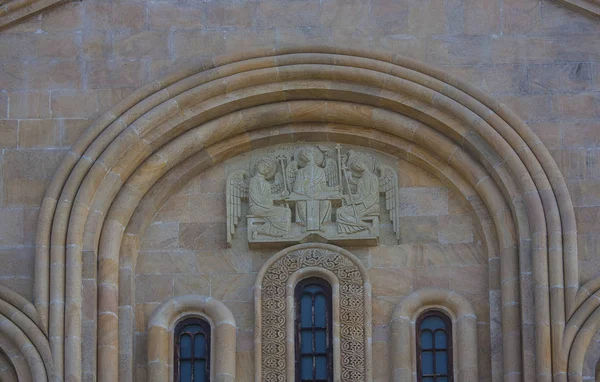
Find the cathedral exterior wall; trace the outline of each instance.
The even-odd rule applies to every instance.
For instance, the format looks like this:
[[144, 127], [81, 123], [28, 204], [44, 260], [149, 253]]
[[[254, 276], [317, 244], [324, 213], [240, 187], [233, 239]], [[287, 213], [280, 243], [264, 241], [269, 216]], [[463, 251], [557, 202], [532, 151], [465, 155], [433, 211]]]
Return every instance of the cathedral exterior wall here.
[[[584, 284], [600, 274], [600, 96], [600, 20], [549, 0], [333, 0], [181, 1], [85, 0], [65, 3], [0, 29], [0, 282], [33, 302], [36, 231], [44, 192], [69, 149], [95, 120], [137, 89], [178, 70], [217, 56], [246, 50], [312, 44], [380, 50], [413, 58], [470, 82], [508, 106], [533, 129], [552, 156], [566, 182], [575, 211], [580, 285]], [[430, 172], [387, 154], [398, 172], [405, 209], [400, 219], [402, 236], [399, 245], [391, 231], [382, 230], [379, 246], [343, 247], [361, 259], [372, 283], [373, 380], [390, 381], [390, 322], [394, 308], [405, 297], [420, 289], [433, 287], [455, 291], [469, 300], [477, 317], [478, 364], [480, 381], [501, 380], [501, 354], [500, 299], [501, 281], [499, 256], [487, 254], [481, 225], [473, 218], [464, 197]], [[171, 196], [154, 216], [139, 243], [140, 248], [132, 278], [135, 293], [132, 355], [136, 381], [146, 381], [148, 322], [154, 310], [167, 299], [195, 293], [219, 299], [233, 313], [237, 326], [237, 381], [254, 381], [254, 310], [253, 289], [260, 267], [279, 249], [249, 248], [245, 235], [238, 235], [230, 249], [226, 240], [226, 180], [231, 171], [242, 166], [253, 151], [242, 154], [208, 169]], [[96, 306], [83, 307], [83, 341], [96, 341]], [[584, 378], [593, 379], [600, 354], [600, 340], [593, 340], [585, 359]], [[96, 297], [95, 272], [83, 270], [83, 299]], [[16, 375], [9, 356], [0, 351], [0, 379], [11, 380]], [[84, 353], [85, 380], [94, 380], [96, 364]], [[534, 348], [533, 329], [522, 338], [527, 350]], [[533, 304], [533, 296], [523, 296], [523, 304]], [[100, 237], [84, 238], [91, 243]]]

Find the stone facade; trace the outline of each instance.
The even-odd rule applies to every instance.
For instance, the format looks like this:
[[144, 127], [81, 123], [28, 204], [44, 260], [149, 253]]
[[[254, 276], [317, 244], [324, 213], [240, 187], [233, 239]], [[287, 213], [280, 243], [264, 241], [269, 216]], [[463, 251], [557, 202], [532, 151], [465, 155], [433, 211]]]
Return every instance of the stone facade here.
[[600, 20], [592, 14], [597, 0], [326, 0], [186, 1], [87, 0], [63, 3], [44, 10], [53, 1], [0, 1], [0, 381], [167, 381], [172, 373], [172, 328], [187, 313], [206, 317], [218, 329], [213, 380], [253, 381], [262, 377], [257, 350], [261, 319], [260, 276], [284, 248], [249, 245], [244, 218], [228, 246], [227, 177], [271, 149], [299, 142], [333, 147], [337, 144], [371, 155], [395, 170], [398, 180], [399, 241], [386, 211], [382, 210], [377, 243], [334, 243], [361, 269], [364, 292], [364, 380], [410, 381], [414, 372], [414, 319], [425, 308], [447, 311], [454, 324], [456, 381], [594, 381], [600, 354], [598, 299], [600, 292], [598, 249], [600, 241]]

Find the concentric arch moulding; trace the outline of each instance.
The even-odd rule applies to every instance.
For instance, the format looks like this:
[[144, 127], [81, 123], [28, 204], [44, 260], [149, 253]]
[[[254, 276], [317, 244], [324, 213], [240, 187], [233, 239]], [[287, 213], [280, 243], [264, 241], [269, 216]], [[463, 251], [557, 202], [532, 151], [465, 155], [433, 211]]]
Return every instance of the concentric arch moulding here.
[[377, 245], [380, 235], [379, 231], [382, 218], [391, 223], [397, 239], [399, 234], [398, 174], [393, 167], [377, 159], [373, 155], [337, 144], [302, 144], [278, 146], [269, 149], [261, 155], [252, 158], [246, 166], [229, 174], [226, 185], [227, 221], [227, 240], [230, 245], [240, 222], [245, 219], [249, 246], [275, 246], [306, 242], [325, 242], [350, 245]]

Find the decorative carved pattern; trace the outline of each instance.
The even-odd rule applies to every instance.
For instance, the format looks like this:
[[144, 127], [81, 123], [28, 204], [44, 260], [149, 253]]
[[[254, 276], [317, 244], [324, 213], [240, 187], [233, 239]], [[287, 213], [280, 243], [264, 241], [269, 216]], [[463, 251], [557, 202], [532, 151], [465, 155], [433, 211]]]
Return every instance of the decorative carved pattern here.
[[308, 248], [291, 252], [274, 263], [266, 272], [263, 279], [262, 290], [262, 370], [263, 380], [267, 382], [283, 382], [287, 379], [286, 351], [286, 285], [289, 278], [294, 272], [306, 267], [319, 267], [329, 270], [339, 278], [339, 285], [341, 364], [340, 376], [342, 381], [366, 381], [365, 342], [365, 316], [364, 281], [359, 268], [348, 258], [338, 253], [320, 248]]

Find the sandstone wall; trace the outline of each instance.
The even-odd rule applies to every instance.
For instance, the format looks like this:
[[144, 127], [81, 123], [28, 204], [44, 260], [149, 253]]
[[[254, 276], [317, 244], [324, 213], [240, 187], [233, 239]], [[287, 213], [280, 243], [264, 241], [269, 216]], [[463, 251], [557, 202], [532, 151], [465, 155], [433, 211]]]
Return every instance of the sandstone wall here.
[[[66, 151], [93, 119], [138, 87], [180, 67], [222, 53], [255, 47], [313, 43], [379, 48], [410, 56], [464, 77], [505, 102], [530, 124], [551, 152], [567, 180], [578, 219], [580, 270], [582, 284], [600, 272], [598, 253], [600, 233], [600, 21], [546, 0], [345, 0], [183, 1], [86, 0], [65, 4], [0, 31], [0, 264], [0, 282], [31, 298], [36, 217], [45, 187]], [[170, 200], [156, 218], [143, 243], [138, 270], [139, 310], [149, 309], [164, 297], [189, 291], [210, 293], [226, 302], [240, 324], [239, 351], [251, 351], [251, 298], [227, 287], [233, 285], [251, 286], [255, 272], [270, 253], [211, 250], [224, 244], [223, 187], [226, 164], [212, 169]], [[469, 228], [455, 233], [455, 219], [463, 212], [457, 199], [447, 190], [449, 212], [433, 218], [418, 216], [429, 229], [413, 233], [431, 235], [390, 250], [389, 246], [352, 251], [364, 259], [373, 279], [377, 338], [386, 339], [387, 314], [402, 295], [423, 285], [455, 287], [454, 280], [466, 278], [477, 285], [465, 285], [463, 294], [488, 292], [487, 261], [481, 261], [476, 234], [467, 240]], [[407, 187], [442, 188], [436, 180], [413, 169], [406, 171]], [[474, 302], [485, 333], [489, 317], [487, 304]], [[456, 263], [438, 264], [450, 254], [456, 255]], [[401, 278], [407, 283], [392, 286], [384, 280]], [[489, 356], [481, 367], [482, 375], [489, 375]], [[450, 241], [442, 239], [447, 226], [453, 227]], [[252, 362], [240, 354], [240, 368]], [[155, 286], [164, 292], [149, 295]], [[139, 342], [144, 343], [144, 333], [140, 329]], [[202, 201], [205, 208], [216, 208], [198, 212]], [[201, 268], [207, 263], [216, 269]], [[490, 336], [480, 335], [481, 342]]]

